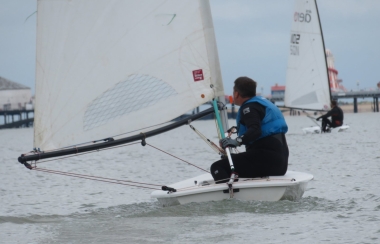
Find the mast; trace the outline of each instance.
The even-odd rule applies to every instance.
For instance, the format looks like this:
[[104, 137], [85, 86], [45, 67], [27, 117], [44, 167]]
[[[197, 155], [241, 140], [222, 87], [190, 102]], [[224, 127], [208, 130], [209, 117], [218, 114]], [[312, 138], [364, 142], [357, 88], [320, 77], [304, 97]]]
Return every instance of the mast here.
[[321, 23], [320, 18], [317, 2], [317, 0], [314, 0], [316, 8], [316, 10], [318, 18], [320, 30], [321, 34], [322, 42], [324, 53], [324, 57], [325, 65], [326, 69], [327, 79], [329, 89], [330, 103], [332, 99], [330, 84], [328, 73], [328, 67], [327, 62], [326, 49], [324, 39]]
[[[228, 159], [229, 165], [230, 163], [231, 172], [232, 172], [229, 180], [227, 184], [228, 184], [229, 191], [230, 195], [230, 198], [233, 198], [233, 187], [232, 185], [235, 179], [236, 174], [234, 166], [231, 155], [231, 152], [229, 147], [228, 146], [225, 150]], [[213, 100], [213, 105], [215, 112], [216, 118], [220, 132], [221, 138], [225, 138], [227, 134], [226, 132], [226, 128], [224, 127], [223, 126], [222, 119], [220, 118], [216, 100]], [[226, 115], [225, 106], [224, 107], [222, 113], [222, 114]], [[226, 118], [225, 116], [224, 119]]]
[[[224, 134], [229, 128], [228, 117], [227, 111], [227, 108], [223, 102], [224, 107], [223, 105], [223, 107], [220, 111], [221, 122], [222, 122]], [[225, 97], [223, 96], [219, 96], [218, 98], [218, 102], [219, 100], [220, 102], [225, 100]]]

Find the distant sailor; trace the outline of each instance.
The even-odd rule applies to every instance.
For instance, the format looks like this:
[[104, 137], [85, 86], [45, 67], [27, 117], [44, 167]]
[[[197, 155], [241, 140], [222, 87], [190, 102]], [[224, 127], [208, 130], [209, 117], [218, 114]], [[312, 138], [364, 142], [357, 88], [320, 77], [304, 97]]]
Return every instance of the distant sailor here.
[[[316, 119], [318, 122], [322, 117], [322, 132], [326, 132], [329, 130], [327, 129], [326, 128], [328, 124], [330, 128], [333, 128], [338, 127], [343, 125], [343, 119], [344, 117], [343, 112], [341, 108], [337, 106], [337, 101], [333, 100], [331, 102], [331, 110], [326, 113], [326, 114], [321, 116]], [[331, 116], [331, 121], [327, 118]]]
[[[256, 91], [257, 83], [253, 80], [247, 77], [240, 77], [235, 80], [233, 91], [234, 104], [241, 106], [238, 112], [236, 120], [238, 137], [236, 139], [228, 138], [221, 139], [220, 143], [223, 148], [245, 145], [247, 151], [237, 154], [232, 154], [232, 159], [236, 172], [240, 178], [247, 178], [271, 176], [282, 176], [287, 172], [289, 152], [285, 136], [288, 128], [284, 118], [280, 110], [272, 102], [261, 96], [256, 96]], [[214, 180], [218, 183], [226, 182], [230, 179], [231, 171], [227, 157], [212, 164], [210, 169]]]

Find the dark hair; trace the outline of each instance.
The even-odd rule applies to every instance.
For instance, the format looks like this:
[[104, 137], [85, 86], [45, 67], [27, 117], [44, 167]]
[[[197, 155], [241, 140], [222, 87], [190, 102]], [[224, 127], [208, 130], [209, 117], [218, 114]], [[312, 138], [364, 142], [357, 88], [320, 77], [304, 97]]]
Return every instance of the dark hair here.
[[256, 96], [256, 90], [257, 84], [255, 81], [248, 77], [240, 77], [236, 79], [234, 83], [234, 91], [237, 91], [240, 95], [240, 96], [244, 98]]
[[331, 100], [331, 105], [336, 106], [337, 106], [337, 101], [335, 100]]

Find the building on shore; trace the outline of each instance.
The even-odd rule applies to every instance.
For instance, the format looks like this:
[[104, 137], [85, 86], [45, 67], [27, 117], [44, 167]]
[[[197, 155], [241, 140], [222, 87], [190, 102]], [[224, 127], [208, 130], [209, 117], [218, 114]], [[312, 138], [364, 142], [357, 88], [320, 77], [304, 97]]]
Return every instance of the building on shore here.
[[271, 91], [270, 98], [276, 100], [280, 99], [281, 100], [282, 100], [285, 94], [285, 86], [281, 85], [278, 85], [276, 82], [275, 86], [271, 86]]
[[17, 110], [29, 109], [33, 109], [32, 102], [32, 95], [31, 88], [15, 82], [9, 80], [2, 77], [0, 77], [0, 111]]

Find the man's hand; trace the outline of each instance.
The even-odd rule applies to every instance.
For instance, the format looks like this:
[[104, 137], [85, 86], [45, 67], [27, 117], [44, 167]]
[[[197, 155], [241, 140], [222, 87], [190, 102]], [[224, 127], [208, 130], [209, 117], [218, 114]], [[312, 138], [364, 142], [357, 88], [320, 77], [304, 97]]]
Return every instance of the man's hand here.
[[319, 121], [321, 117], [319, 117], [315, 119], [317, 120], [318, 121]]
[[236, 126], [232, 126], [231, 128], [226, 131], [229, 133], [233, 133], [233, 134], [237, 133], [237, 127]]
[[223, 149], [225, 149], [227, 147], [232, 147], [234, 148], [241, 145], [234, 139], [228, 138], [224, 138], [219, 141], [219, 142]]

